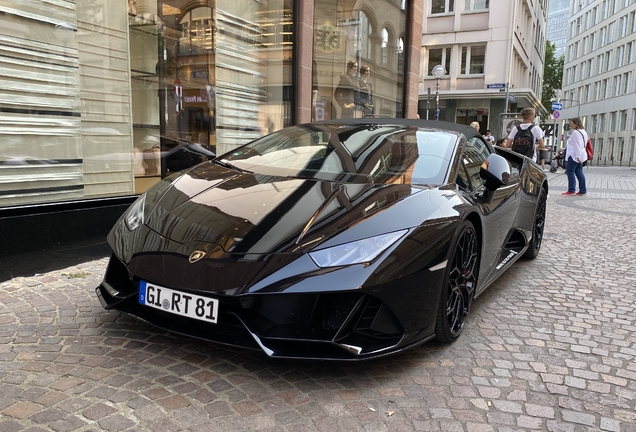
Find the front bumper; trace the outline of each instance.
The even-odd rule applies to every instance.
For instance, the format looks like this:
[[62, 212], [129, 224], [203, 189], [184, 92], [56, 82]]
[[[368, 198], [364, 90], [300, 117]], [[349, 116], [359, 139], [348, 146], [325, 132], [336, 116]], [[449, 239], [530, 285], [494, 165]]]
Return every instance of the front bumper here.
[[279, 292], [230, 295], [224, 292], [206, 292], [191, 290], [192, 294], [205, 295], [219, 299], [218, 323], [214, 324], [183, 317], [138, 304], [139, 277], [131, 273], [123, 262], [113, 255], [110, 260], [103, 283], [95, 290], [105, 309], [115, 309], [137, 317], [154, 325], [182, 334], [229, 345], [261, 350], [271, 357], [321, 359], [359, 359], [377, 357], [401, 350], [429, 339], [425, 332], [407, 332], [391, 309], [377, 296], [361, 290], [330, 292], [293, 293]]

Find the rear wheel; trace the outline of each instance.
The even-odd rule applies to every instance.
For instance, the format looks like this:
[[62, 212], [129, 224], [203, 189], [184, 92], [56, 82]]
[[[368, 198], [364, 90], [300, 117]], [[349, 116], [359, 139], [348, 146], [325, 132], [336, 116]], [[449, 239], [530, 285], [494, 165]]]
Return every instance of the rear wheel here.
[[546, 209], [546, 195], [545, 190], [541, 187], [537, 203], [533, 227], [532, 237], [529, 242], [528, 248], [524, 254], [523, 257], [527, 259], [533, 259], [538, 256], [541, 246], [544, 234]]
[[446, 282], [442, 289], [439, 305], [435, 333], [437, 341], [448, 343], [457, 339], [463, 330], [466, 320], [476, 290], [480, 257], [478, 240], [474, 227], [469, 221], [465, 221], [462, 226], [447, 269]]

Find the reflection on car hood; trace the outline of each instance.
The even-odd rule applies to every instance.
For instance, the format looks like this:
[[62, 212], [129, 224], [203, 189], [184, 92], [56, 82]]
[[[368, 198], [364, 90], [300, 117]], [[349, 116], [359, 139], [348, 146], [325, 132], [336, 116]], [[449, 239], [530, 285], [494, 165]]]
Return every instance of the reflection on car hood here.
[[[197, 241], [218, 244], [225, 252], [258, 254], [284, 252], [298, 252], [317, 245], [351, 226], [382, 212], [421, 189], [412, 189], [410, 184], [343, 184], [325, 181], [275, 177], [236, 172], [211, 164], [202, 164], [179, 178], [154, 207], [146, 220], [146, 225], [159, 234], [181, 244]], [[387, 231], [400, 229], [400, 224], [410, 224], [394, 220], [385, 227]], [[376, 235], [382, 232], [371, 232], [367, 236]]]

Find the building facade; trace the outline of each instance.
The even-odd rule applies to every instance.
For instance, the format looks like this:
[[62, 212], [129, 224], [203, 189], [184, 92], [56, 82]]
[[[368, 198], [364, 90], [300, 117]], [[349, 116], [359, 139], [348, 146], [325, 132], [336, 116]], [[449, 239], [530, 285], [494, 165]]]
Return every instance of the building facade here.
[[[109, 208], [114, 218], [139, 194], [164, 177], [231, 150], [255, 138], [290, 125], [316, 120], [351, 116], [416, 117], [423, 0], [277, 0], [266, 2], [247, 0], [79, 0], [52, 2], [8, 0], [0, 3], [0, 137], [0, 222], [10, 227], [19, 243], [21, 220], [48, 212], [76, 216], [78, 210]], [[360, 78], [359, 68], [366, 66], [370, 100], [347, 112], [336, 101], [335, 93], [349, 63], [355, 63], [354, 78]], [[45, 222], [34, 224], [47, 231], [56, 230]], [[56, 218], [60, 234], [67, 218]], [[83, 217], [79, 215], [70, 231], [75, 232]], [[111, 216], [102, 222], [105, 227], [114, 222]], [[7, 245], [0, 253], [13, 250]]]
[[565, 54], [565, 50], [567, 41], [567, 26], [570, 10], [570, 0], [549, 0], [549, 8], [547, 30], [546, 36], [547, 40], [555, 44], [555, 58]]
[[[548, 0], [435, 0], [426, 3], [422, 28], [422, 82], [419, 89], [419, 114], [421, 118], [435, 118], [437, 89], [439, 85], [440, 119], [467, 124], [477, 120], [483, 133], [488, 128], [497, 139], [507, 134], [508, 130], [503, 130], [503, 118], [509, 113], [515, 113], [526, 107], [534, 107], [540, 112], [545, 111], [540, 102], [545, 52]], [[437, 65], [443, 66], [444, 74], [438, 81], [433, 74], [433, 68]]]
[[568, 25], [568, 40], [565, 56], [562, 99], [563, 105], [562, 118], [581, 117], [592, 140], [595, 151], [593, 164], [614, 165], [633, 164], [636, 157], [636, 84], [635, 79], [636, 43], [636, 0], [597, 0], [571, 3]]

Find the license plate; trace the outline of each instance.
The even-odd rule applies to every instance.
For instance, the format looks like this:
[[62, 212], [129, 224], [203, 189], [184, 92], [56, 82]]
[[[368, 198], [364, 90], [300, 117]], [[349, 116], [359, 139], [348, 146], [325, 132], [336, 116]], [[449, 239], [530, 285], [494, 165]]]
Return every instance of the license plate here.
[[141, 280], [138, 299], [140, 304], [174, 314], [212, 323], [217, 323], [218, 311], [218, 300], [193, 294], [178, 291], [143, 281]]

